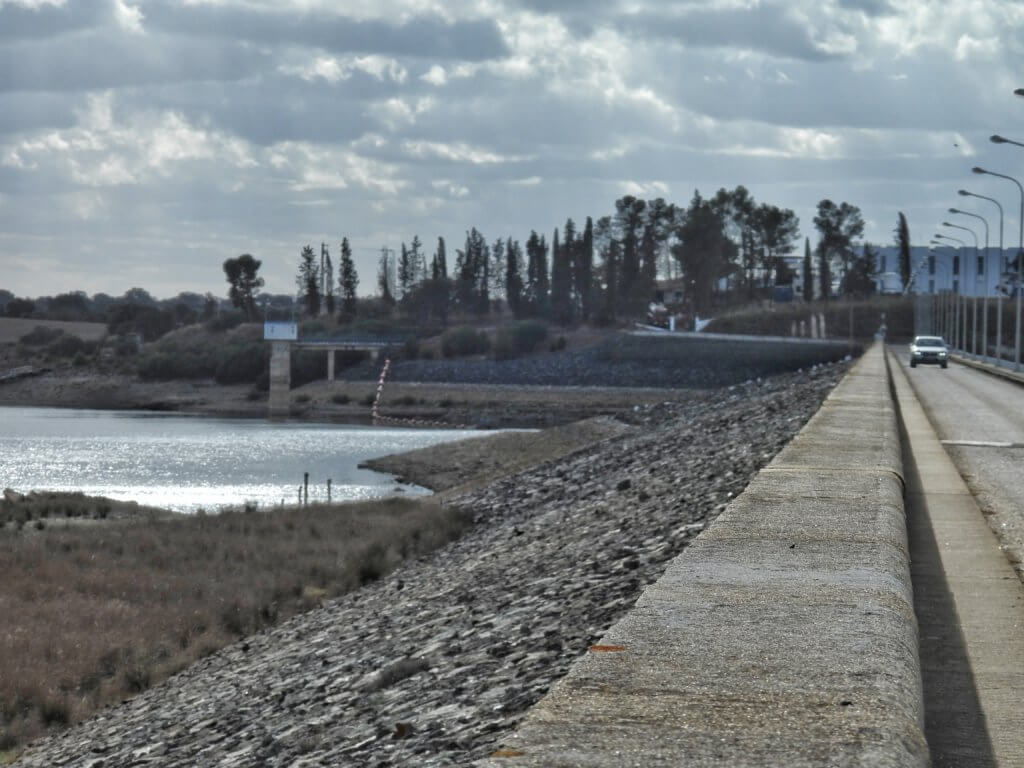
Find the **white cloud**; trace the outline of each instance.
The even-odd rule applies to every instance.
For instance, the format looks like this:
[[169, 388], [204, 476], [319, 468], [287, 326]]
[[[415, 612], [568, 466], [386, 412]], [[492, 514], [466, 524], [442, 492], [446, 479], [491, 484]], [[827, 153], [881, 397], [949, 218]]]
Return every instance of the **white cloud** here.
[[647, 182], [623, 181], [620, 186], [623, 194], [642, 198], [657, 197], [664, 197], [670, 195], [670, 188], [668, 184], [662, 181], [649, 181]]
[[310, 60], [296, 64], [281, 64], [279, 69], [282, 73], [297, 76], [307, 81], [323, 80], [330, 83], [334, 83], [351, 79], [354, 74], [361, 73], [368, 75], [379, 81], [388, 81], [401, 84], [407, 80], [408, 70], [394, 58], [376, 55], [347, 57], [317, 56]]
[[420, 79], [432, 85], [440, 87], [446, 84], [448, 79], [445, 69], [442, 66], [435, 64], [425, 74], [421, 75]]
[[0, 0], [0, 9], [6, 4], [9, 5], [27, 7], [27, 8], [36, 9], [46, 6], [62, 7], [66, 5], [67, 0]]
[[143, 33], [142, 21], [144, 17], [138, 6], [129, 5], [122, 0], [114, 0], [114, 13], [115, 19], [119, 26], [124, 30], [133, 33]]
[[464, 185], [453, 182], [449, 180], [436, 180], [430, 183], [434, 189], [444, 192], [451, 198], [462, 198], [467, 197], [470, 193], [469, 188]]
[[419, 158], [434, 158], [459, 163], [468, 163], [474, 165], [480, 165], [510, 163], [523, 161], [524, 157], [504, 155], [460, 142], [452, 143], [434, 142], [418, 140], [409, 140], [402, 143], [403, 150], [411, 156]]

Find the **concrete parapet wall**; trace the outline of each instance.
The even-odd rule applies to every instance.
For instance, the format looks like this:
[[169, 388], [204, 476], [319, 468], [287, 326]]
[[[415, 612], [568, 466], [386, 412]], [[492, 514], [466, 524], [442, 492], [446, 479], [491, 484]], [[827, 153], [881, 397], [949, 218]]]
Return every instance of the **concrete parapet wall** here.
[[484, 766], [925, 766], [930, 763], [924, 736], [916, 619], [913, 612], [904, 511], [901, 448], [882, 347], [878, 343], [867, 352], [800, 433], [696, 541], [645, 591], [637, 603], [530, 713], [518, 732]]
[[705, 365], [746, 371], [753, 375], [765, 375], [843, 359], [851, 350], [855, 356], [861, 353], [862, 347], [859, 343], [849, 344], [847, 340], [749, 336], [744, 335], [694, 333], [634, 332], [621, 334], [606, 346], [606, 354], [613, 359], [641, 361], [659, 360], [668, 364]]

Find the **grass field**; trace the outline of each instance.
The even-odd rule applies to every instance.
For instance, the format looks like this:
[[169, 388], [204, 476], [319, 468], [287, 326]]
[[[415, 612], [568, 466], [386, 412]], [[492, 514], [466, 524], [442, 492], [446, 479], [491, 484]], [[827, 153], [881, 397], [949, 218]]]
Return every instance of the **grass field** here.
[[86, 341], [96, 341], [102, 339], [107, 333], [107, 326], [102, 323], [80, 322], [72, 322], [18, 318], [0, 318], [0, 344], [7, 343], [14, 343], [38, 326], [61, 330], [69, 334], [75, 335]]
[[[235, 640], [384, 575], [404, 559], [428, 552], [459, 536], [468, 523], [464, 516], [429, 499], [393, 499], [328, 506], [228, 512], [214, 516], [143, 517], [137, 520], [95, 520], [93, 502], [83, 498], [83, 514], [31, 517], [36, 523], [0, 528], [0, 617], [0, 754], [9, 754], [30, 739], [80, 720], [106, 704], [123, 700]], [[16, 510], [6, 510], [9, 520], [24, 517]], [[87, 526], [72, 521], [83, 517], [95, 521]]]

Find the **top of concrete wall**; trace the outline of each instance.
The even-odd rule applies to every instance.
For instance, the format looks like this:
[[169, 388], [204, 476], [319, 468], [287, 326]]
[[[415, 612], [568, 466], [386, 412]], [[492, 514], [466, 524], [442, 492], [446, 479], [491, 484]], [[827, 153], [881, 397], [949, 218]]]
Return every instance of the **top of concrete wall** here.
[[491, 766], [868, 766], [927, 766], [929, 757], [923, 734], [916, 622], [913, 612], [903, 508], [900, 445], [882, 349], [876, 343], [835, 390], [807, 426], [639, 600], [633, 610], [613, 627], [528, 716], [520, 730], [484, 765]]

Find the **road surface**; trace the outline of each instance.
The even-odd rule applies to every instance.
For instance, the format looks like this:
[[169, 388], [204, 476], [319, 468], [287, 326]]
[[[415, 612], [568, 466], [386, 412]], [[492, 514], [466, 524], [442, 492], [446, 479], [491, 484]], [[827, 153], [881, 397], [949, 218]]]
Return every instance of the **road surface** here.
[[953, 362], [944, 370], [937, 366], [920, 366], [910, 370], [906, 348], [894, 348], [908, 378], [944, 446], [976, 499], [1018, 575], [1024, 580], [1024, 433], [1024, 386]]

